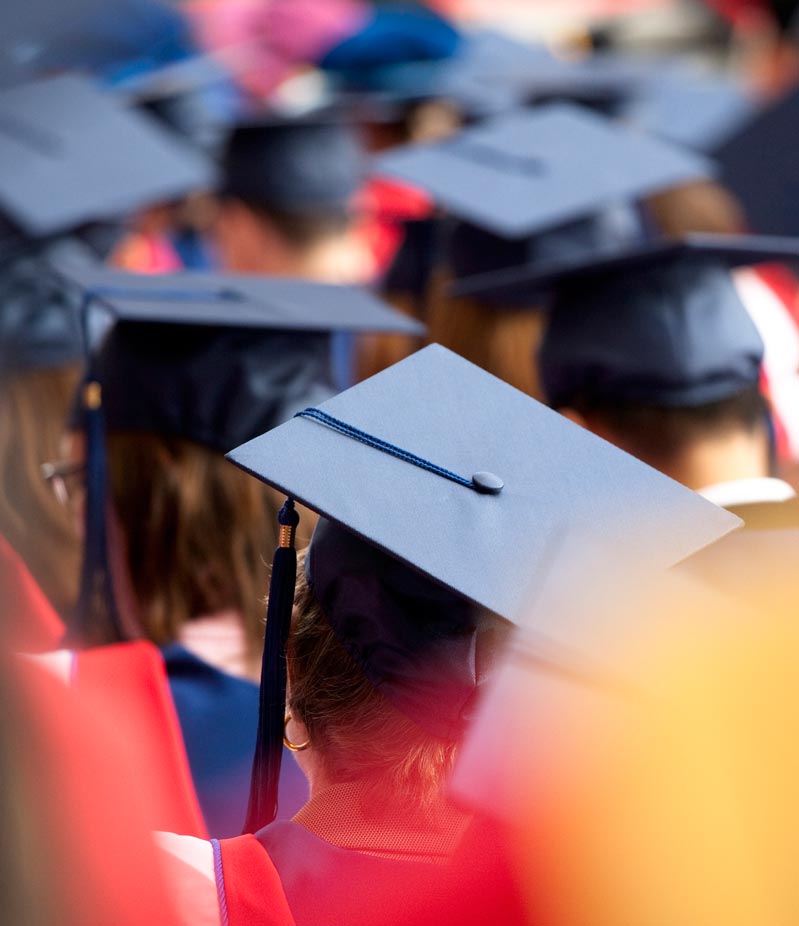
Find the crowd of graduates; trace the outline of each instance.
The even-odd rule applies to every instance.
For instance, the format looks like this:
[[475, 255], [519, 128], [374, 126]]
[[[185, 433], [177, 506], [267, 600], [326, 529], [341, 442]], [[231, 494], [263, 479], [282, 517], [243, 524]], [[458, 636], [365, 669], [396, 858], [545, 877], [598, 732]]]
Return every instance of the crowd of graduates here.
[[491, 28], [440, 4], [346, 0], [35, 0], [0, 12], [0, 788], [2, 921], [15, 924], [281, 926], [528, 923], [548, 926], [795, 923], [799, 912], [795, 789], [799, 571], [799, 201], [794, 149], [799, 133], [799, 10], [775, 0], [642, 3], [638, 17], [662, 15], [674, 33], [649, 48], [619, 12], [554, 41], [518, 36], [498, 6]]

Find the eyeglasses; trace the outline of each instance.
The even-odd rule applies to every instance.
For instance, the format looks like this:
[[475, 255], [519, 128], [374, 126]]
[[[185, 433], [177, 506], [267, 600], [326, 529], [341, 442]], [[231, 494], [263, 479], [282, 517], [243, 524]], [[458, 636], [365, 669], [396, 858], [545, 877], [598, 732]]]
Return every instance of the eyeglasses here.
[[65, 505], [85, 488], [86, 464], [81, 462], [61, 460], [41, 464], [40, 470], [43, 478], [51, 487], [57, 500]]

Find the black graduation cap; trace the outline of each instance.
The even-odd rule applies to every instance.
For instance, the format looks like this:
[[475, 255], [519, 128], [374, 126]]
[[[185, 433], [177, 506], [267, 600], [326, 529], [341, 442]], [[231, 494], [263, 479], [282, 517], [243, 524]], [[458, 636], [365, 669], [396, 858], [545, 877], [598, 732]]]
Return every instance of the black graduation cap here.
[[301, 117], [283, 117], [272, 114], [241, 123], [232, 130], [223, 158], [223, 192], [227, 195], [282, 211], [303, 213], [309, 211], [347, 208], [364, 180], [366, 167], [365, 154], [355, 127], [341, 112], [333, 110]]
[[685, 238], [638, 245], [620, 254], [540, 266], [521, 267], [460, 281], [454, 289], [461, 294], [534, 302], [536, 295], [550, 292], [550, 320], [539, 354], [540, 373], [550, 404], [562, 407], [578, 396], [669, 406], [690, 406], [720, 401], [758, 382], [763, 343], [734, 286], [729, 269], [761, 262], [799, 259], [799, 240], [695, 234]]
[[736, 196], [743, 206], [751, 230], [764, 234], [785, 235], [799, 234], [799, 176], [796, 171], [794, 152], [799, 122], [799, 89], [793, 89], [773, 103], [757, 112], [730, 138], [714, 150], [713, 154], [720, 167], [720, 181]]
[[113, 218], [154, 203], [178, 198], [195, 189], [212, 187], [215, 173], [209, 160], [145, 115], [128, 109], [94, 87], [90, 80], [74, 75], [64, 75], [19, 86], [0, 93], [0, 209], [30, 237], [45, 237], [97, 219]]
[[[86, 625], [103, 624], [121, 636], [121, 624], [108, 570], [105, 518], [105, 428], [140, 429], [185, 437], [224, 450], [278, 423], [306, 398], [331, 393], [327, 333], [335, 330], [420, 332], [421, 326], [362, 290], [288, 279], [212, 274], [175, 274], [148, 276], [92, 268], [61, 260], [53, 269], [68, 289], [81, 293], [84, 336], [88, 349], [86, 381], [80, 393], [87, 446], [86, 552], [77, 620], [84, 626], [71, 628], [78, 637]], [[112, 331], [100, 340], [92, 336], [92, 309], [101, 309], [113, 319]]]
[[[290, 496], [281, 518], [285, 531], [270, 592], [262, 685], [262, 714], [248, 824], [251, 829], [264, 825], [273, 809], [283, 723], [283, 694], [276, 680], [293, 598], [291, 533], [294, 526], [293, 499], [322, 515], [306, 558], [306, 571], [313, 591], [337, 635], [381, 692], [417, 722], [440, 736], [460, 729], [478, 683], [463, 633], [480, 630], [479, 611], [513, 622], [521, 614], [531, 582], [536, 584], [560, 533], [566, 529], [601, 540], [619, 558], [634, 555], [649, 568], [664, 569], [734, 528], [740, 522], [683, 487], [444, 348], [435, 344], [227, 454], [234, 463]], [[432, 670], [427, 658], [433, 651], [438, 658]]]
[[710, 163], [696, 155], [622, 127], [594, 113], [568, 104], [551, 104], [532, 111], [516, 112], [468, 129], [441, 143], [404, 146], [376, 157], [373, 172], [400, 179], [421, 187], [454, 216], [506, 238], [520, 238], [586, 216], [607, 204], [661, 190], [712, 173]]

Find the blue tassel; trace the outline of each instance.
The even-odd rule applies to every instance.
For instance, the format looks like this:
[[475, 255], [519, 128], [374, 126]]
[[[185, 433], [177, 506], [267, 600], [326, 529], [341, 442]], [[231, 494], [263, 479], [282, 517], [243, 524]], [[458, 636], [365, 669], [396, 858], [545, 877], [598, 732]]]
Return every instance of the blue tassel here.
[[279, 512], [280, 542], [273, 559], [267, 611], [266, 628], [262, 663], [257, 741], [253, 763], [249, 801], [244, 833], [255, 833], [274, 819], [277, 812], [278, 788], [282, 756], [287, 682], [286, 645], [290, 628], [295, 591], [297, 560], [294, 538], [299, 519], [293, 500], [289, 498]]
[[109, 558], [106, 516], [106, 480], [105, 425], [101, 397], [101, 387], [90, 370], [82, 387], [86, 452], [85, 540], [80, 592], [76, 613], [68, 628], [66, 639], [70, 646], [84, 646], [123, 640], [125, 636], [115, 596]]

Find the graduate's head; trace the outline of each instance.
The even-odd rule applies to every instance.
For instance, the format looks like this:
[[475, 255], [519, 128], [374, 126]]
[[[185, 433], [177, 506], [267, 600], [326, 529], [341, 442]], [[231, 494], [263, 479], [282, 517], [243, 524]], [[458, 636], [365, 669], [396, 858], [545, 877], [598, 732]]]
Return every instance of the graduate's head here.
[[222, 205], [217, 226], [217, 236], [226, 267], [236, 270], [284, 273], [295, 273], [303, 258], [313, 253], [317, 246], [346, 237], [353, 220], [353, 200], [363, 179], [364, 157], [359, 138], [353, 126], [336, 119], [324, 121], [293, 121], [279, 120], [237, 127], [231, 134], [223, 156]]
[[[115, 559], [127, 565], [141, 617], [153, 639], [164, 641], [185, 619], [230, 607], [249, 617], [253, 645], [263, 623], [256, 586], [262, 577], [262, 564], [277, 537], [268, 494], [254, 489], [222, 463], [225, 451], [289, 418], [299, 408], [331, 395], [330, 332], [337, 330], [408, 330], [415, 326], [360, 289], [265, 277], [210, 274], [169, 274], [146, 276], [64, 263], [55, 271], [68, 287], [84, 293], [84, 317], [91, 341], [87, 377], [72, 421], [86, 440], [73, 442], [86, 464], [85, 559], [77, 635], [95, 622], [124, 636], [115, 594]], [[116, 543], [105, 516], [109, 497], [122, 524], [120, 543]], [[102, 597], [98, 602], [98, 576], [104, 576]]]
[[[450, 724], [434, 723], [440, 704], [429, 704], [429, 690], [412, 686], [413, 671], [403, 685], [394, 677], [394, 687], [378, 678], [376, 666], [380, 657], [372, 653], [372, 664], [350, 640], [342, 641], [341, 624], [331, 622], [328, 612], [340, 620], [347, 617], [334, 605], [326, 610], [320, 603], [311, 580], [308, 554], [300, 554], [292, 626], [287, 646], [288, 688], [286, 735], [290, 742], [307, 743], [313, 758], [311, 776], [315, 783], [356, 782], [367, 791], [365, 805], [379, 808], [388, 802], [404, 806], [411, 813], [438, 800], [453, 762], [461, 731], [461, 718], [454, 716], [464, 704], [450, 706]], [[350, 621], [364, 620], [363, 608], [373, 607], [376, 621], [380, 620], [376, 601], [362, 601], [360, 611], [355, 605], [349, 615]], [[397, 707], [397, 697], [401, 703], [404, 690], [406, 699], [415, 697], [416, 711]], [[397, 666], [413, 666], [413, 658], [407, 653], [394, 656]], [[438, 678], [438, 691], [447, 692], [446, 679]], [[413, 605], [410, 590], [405, 605]], [[406, 616], [399, 612], [399, 620], [404, 623]], [[424, 674], [416, 670], [417, 682]]]
[[[389, 769], [370, 744], [362, 762], [387, 775], [403, 776], [402, 761], [414, 766], [404, 786], [414, 783], [436, 788], [449, 760], [440, 745], [457, 743], [471, 718], [503, 632], [525, 606], [528, 590], [550, 555], [556, 557], [562, 530], [599, 536], [619, 555], [666, 565], [694, 550], [694, 528], [713, 533], [716, 517], [732, 517], [439, 345], [433, 345], [228, 454], [237, 465], [290, 496], [280, 513], [281, 543], [275, 555], [269, 596], [258, 743], [247, 828], [257, 830], [274, 814], [284, 723], [283, 640], [288, 637], [289, 742], [326, 750], [335, 775], [367, 775], [359, 757], [347, 755], [361, 737], [379, 744], [383, 737], [396, 738], [386, 749]], [[296, 583], [296, 502], [321, 515]], [[337, 673], [346, 675], [362, 699], [363, 713], [348, 715], [348, 701], [336, 684]], [[419, 768], [411, 758], [421, 743], [429, 745], [436, 760]], [[702, 506], [701, 523], [690, 514], [694, 504]]]
[[776, 260], [795, 260], [799, 253], [799, 240], [701, 234], [630, 245], [613, 253], [579, 257], [546, 266], [525, 265], [463, 281], [460, 289], [487, 299], [515, 300], [545, 293], [548, 321], [537, 359], [543, 391], [550, 406], [696, 490], [715, 482], [769, 475], [769, 425], [766, 406], [758, 391], [764, 349], [761, 337], [737, 291], [732, 268]]
[[764, 344], [739, 296], [728, 268], [720, 260], [695, 256], [654, 262], [616, 272], [572, 278], [556, 290], [538, 359], [548, 403], [604, 438], [695, 489], [734, 479], [769, 475], [769, 440], [766, 404], [758, 388]]

